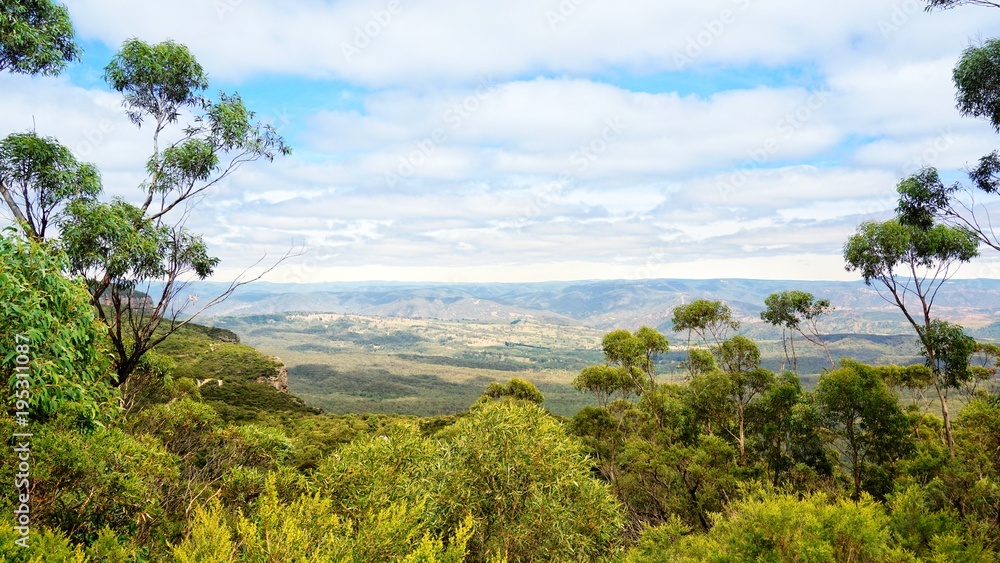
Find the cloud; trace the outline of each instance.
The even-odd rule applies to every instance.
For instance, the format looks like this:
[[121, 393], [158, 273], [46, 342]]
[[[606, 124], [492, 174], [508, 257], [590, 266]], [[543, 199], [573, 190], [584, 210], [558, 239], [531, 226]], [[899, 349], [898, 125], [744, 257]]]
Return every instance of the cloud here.
[[[917, 0], [808, 3], [773, 0], [717, 0], [684, 4], [642, 1], [514, 0], [493, 8], [480, 3], [386, 0], [368, 2], [181, 0], [167, 6], [121, 0], [70, 0], [68, 6], [81, 38], [115, 48], [129, 36], [155, 41], [172, 38], [189, 46], [220, 88], [237, 89], [293, 142], [294, 156], [243, 167], [190, 212], [189, 227], [203, 234], [223, 263], [217, 277], [233, 276], [266, 253], [273, 258], [296, 246], [308, 252], [273, 274], [272, 279], [518, 280], [661, 276], [845, 279], [840, 247], [860, 221], [891, 214], [897, 180], [925, 165], [938, 165], [949, 178], [997, 144], [989, 125], [957, 115], [949, 72], [971, 35], [1000, 35], [977, 8], [926, 14]], [[123, 116], [118, 96], [81, 79], [0, 76], [0, 130], [25, 130], [34, 114], [40, 132], [53, 135], [102, 169], [108, 194], [136, 198], [151, 145], [148, 128], [138, 129]], [[91, 76], [107, 61], [89, 61]]]

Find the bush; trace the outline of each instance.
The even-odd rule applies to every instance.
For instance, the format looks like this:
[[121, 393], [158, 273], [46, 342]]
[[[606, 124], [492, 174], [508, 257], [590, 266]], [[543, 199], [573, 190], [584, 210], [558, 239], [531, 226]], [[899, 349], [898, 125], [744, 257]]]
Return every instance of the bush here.
[[[75, 543], [88, 545], [96, 540], [106, 527], [115, 533], [132, 537], [139, 545], [155, 541], [155, 527], [167, 517], [163, 504], [169, 490], [178, 483], [178, 459], [166, 451], [158, 441], [150, 437], [132, 437], [117, 429], [99, 430], [88, 434], [50, 424], [34, 429], [31, 501], [33, 524], [58, 530]], [[12, 466], [0, 463], [0, 477], [6, 483], [14, 483]], [[12, 426], [8, 423], [4, 428], [3, 443], [9, 443]], [[18, 491], [8, 488], [10, 495]]]
[[626, 560], [631, 563], [651, 561], [715, 561], [720, 562], [773, 561], [833, 562], [847, 561], [876, 563], [914, 561], [914, 557], [893, 544], [889, 528], [889, 519], [881, 506], [865, 494], [858, 503], [846, 500], [833, 504], [821, 493], [800, 498], [795, 495], [762, 491], [729, 505], [724, 513], [718, 516], [710, 533], [689, 535], [687, 529], [677, 520], [660, 527], [647, 530], [637, 546], [628, 555]]
[[[30, 411], [31, 420], [42, 420], [52, 417], [67, 403], [75, 403], [85, 426], [105, 424], [118, 414], [116, 392], [110, 384], [111, 377], [106, 327], [97, 320], [90, 304], [90, 294], [82, 280], [70, 280], [60, 274], [66, 267], [66, 259], [46, 245], [0, 236], [0, 374], [9, 386], [6, 397], [13, 398], [16, 390], [28, 404], [17, 406], [11, 398], [8, 403], [19, 411]], [[30, 387], [18, 382], [16, 365], [30, 366]]]
[[456, 529], [470, 512], [476, 523], [475, 533], [470, 541], [470, 561], [481, 561], [505, 557], [510, 560], [590, 560], [610, 553], [620, 541], [623, 523], [622, 510], [608, 488], [591, 476], [590, 465], [579, 442], [567, 434], [562, 424], [537, 405], [522, 401], [499, 401], [477, 404], [469, 415], [447, 430], [452, 439], [441, 444], [440, 456], [428, 477], [429, 485], [434, 488], [432, 509], [438, 514], [445, 529]]

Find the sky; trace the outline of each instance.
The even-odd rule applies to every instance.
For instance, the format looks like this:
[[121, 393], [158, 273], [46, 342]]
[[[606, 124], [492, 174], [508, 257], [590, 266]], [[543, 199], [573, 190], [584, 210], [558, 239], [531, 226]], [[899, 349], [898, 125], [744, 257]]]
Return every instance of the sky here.
[[[704, 0], [697, 2], [618, 0], [409, 1], [231, 0], [66, 0], [85, 55], [58, 78], [0, 75], [0, 131], [34, 130], [57, 139], [102, 171], [105, 194], [140, 202], [145, 161], [152, 151], [150, 131], [127, 121], [119, 97], [103, 83], [103, 68], [127, 37], [156, 42], [170, 39], [187, 45], [209, 74], [212, 92], [238, 92], [262, 121], [274, 125], [294, 150], [291, 156], [244, 166], [191, 209], [187, 224], [222, 261], [213, 279], [229, 280], [262, 258], [266, 265], [291, 250], [296, 254], [266, 276], [276, 282], [363, 281], [501, 282], [592, 279], [721, 278], [855, 280], [859, 275], [844, 270], [842, 245], [861, 222], [891, 217], [897, 182], [925, 166], [936, 166], [947, 181], [962, 180], [965, 168], [996, 147], [1000, 139], [987, 122], [959, 115], [950, 73], [964, 48], [1000, 34], [1000, 10], [970, 6], [927, 14], [918, 0]], [[1000, 256], [988, 248], [977, 262], [963, 267], [958, 276], [1000, 278]]]

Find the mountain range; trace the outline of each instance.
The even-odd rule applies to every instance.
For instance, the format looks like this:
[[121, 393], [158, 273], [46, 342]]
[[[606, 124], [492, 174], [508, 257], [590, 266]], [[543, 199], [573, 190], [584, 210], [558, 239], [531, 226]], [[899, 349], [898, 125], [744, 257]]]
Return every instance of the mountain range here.
[[[795, 289], [811, 292], [818, 299], [829, 299], [835, 310], [820, 322], [821, 331], [830, 334], [865, 334], [876, 335], [913, 334], [903, 315], [895, 305], [882, 298], [875, 286], [866, 286], [863, 282], [789, 281], [738, 279], [695, 280], [677, 279], [652, 279], [644, 280], [607, 280], [564, 282], [454, 284], [436, 283], [376, 282], [289, 284], [260, 282], [241, 287], [231, 297], [202, 316], [208, 323], [212, 317], [257, 315], [290, 312], [328, 312], [383, 317], [432, 318], [444, 320], [509, 321], [532, 318], [556, 324], [591, 326], [598, 329], [635, 328], [645, 324], [669, 333], [673, 308], [699, 298], [722, 300], [730, 306], [743, 325], [743, 333], [760, 338], [780, 338], [780, 332], [760, 320], [765, 298], [773, 292]], [[934, 316], [963, 324], [974, 337], [993, 339], [1000, 336], [1000, 279], [949, 280], [935, 299]], [[192, 282], [180, 298], [207, 299], [223, 290], [227, 284], [215, 282]]]

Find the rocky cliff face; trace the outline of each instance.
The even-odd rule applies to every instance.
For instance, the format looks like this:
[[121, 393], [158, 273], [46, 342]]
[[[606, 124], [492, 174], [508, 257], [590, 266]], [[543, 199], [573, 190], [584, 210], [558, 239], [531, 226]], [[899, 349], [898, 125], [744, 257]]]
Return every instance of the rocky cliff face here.
[[287, 368], [279, 357], [275, 356], [271, 358], [275, 363], [275, 374], [270, 377], [261, 377], [257, 378], [256, 382], [271, 385], [280, 392], [284, 393], [288, 393], [288, 375]]

